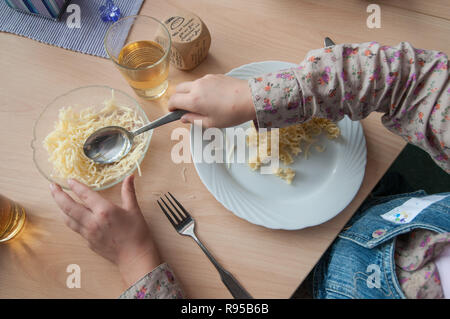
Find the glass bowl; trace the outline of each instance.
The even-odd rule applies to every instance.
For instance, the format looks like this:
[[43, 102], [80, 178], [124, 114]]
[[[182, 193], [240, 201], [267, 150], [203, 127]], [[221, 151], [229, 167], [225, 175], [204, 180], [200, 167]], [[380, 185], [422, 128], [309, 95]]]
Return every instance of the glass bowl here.
[[[49, 154], [45, 148], [43, 142], [49, 133], [54, 130], [54, 126], [58, 119], [60, 109], [68, 106], [72, 107], [74, 111], [79, 111], [88, 107], [94, 107], [94, 109], [100, 111], [104, 106], [104, 102], [111, 98], [113, 90], [116, 104], [128, 107], [136, 111], [146, 125], [149, 121], [145, 112], [134, 98], [122, 91], [105, 86], [86, 86], [77, 88], [55, 98], [41, 113], [34, 125], [33, 134], [33, 138], [31, 145], [33, 152], [33, 160], [40, 173], [49, 181], [58, 184], [65, 189], [69, 189], [68, 185], [66, 180], [52, 176], [53, 166], [48, 160]], [[135, 166], [116, 179], [100, 187], [92, 189], [97, 191], [109, 188], [120, 182], [127, 176], [131, 174], [136, 168]], [[151, 139], [152, 131], [144, 133], [146, 137], [144, 151], [141, 157], [139, 158], [138, 163], [140, 165], [147, 152]]]

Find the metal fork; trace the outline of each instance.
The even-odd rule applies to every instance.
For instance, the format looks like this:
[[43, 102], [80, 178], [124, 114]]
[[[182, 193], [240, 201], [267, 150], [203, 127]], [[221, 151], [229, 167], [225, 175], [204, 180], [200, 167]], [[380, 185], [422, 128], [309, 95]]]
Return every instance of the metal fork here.
[[[239, 283], [233, 276], [220, 265], [207, 249], [195, 235], [195, 221], [182, 205], [177, 201], [173, 195], [169, 192], [169, 195], [177, 205], [176, 206], [167, 195], [164, 195], [174, 209], [174, 210], [166, 203], [162, 197], [159, 198], [167, 209], [166, 211], [158, 199], [157, 202], [161, 209], [175, 229], [179, 234], [192, 237], [211, 261], [218, 271], [223, 282], [235, 299], [252, 299], [252, 297]], [[170, 216], [167, 211], [170, 211]]]

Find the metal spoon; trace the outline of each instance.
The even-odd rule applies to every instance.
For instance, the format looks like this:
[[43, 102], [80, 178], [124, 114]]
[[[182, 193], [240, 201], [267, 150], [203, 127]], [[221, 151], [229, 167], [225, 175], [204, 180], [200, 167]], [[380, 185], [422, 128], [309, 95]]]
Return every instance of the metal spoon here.
[[133, 144], [134, 137], [149, 130], [180, 119], [188, 111], [178, 110], [173, 112], [169, 113], [158, 119], [132, 132], [127, 131], [125, 128], [117, 126], [110, 126], [102, 128], [98, 130], [88, 137], [84, 144], [83, 149], [85, 155], [96, 163], [103, 164], [108, 164], [118, 161], [126, 155], [130, 150]]

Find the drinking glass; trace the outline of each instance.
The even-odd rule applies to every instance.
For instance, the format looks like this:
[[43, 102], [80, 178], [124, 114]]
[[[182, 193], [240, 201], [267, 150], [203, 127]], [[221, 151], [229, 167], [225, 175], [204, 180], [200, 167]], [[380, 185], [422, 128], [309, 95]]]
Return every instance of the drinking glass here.
[[24, 208], [19, 205], [11, 200], [1, 195], [0, 196], [0, 243], [10, 240], [19, 234], [25, 223], [26, 216]]
[[150, 100], [158, 98], [164, 94], [168, 87], [168, 78], [170, 59], [171, 40], [169, 32], [163, 23], [152, 17], [141, 15], [124, 17], [111, 25], [108, 30], [105, 37], [105, 49], [108, 55], [134, 90], [138, 96]]

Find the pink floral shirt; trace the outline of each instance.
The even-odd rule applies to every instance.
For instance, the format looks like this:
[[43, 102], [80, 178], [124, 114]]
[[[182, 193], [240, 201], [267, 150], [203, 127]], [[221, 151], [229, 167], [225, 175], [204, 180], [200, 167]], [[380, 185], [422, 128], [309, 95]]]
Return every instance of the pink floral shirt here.
[[442, 253], [444, 249], [450, 245], [450, 233], [436, 233], [432, 231], [423, 229], [417, 229], [407, 234], [398, 236], [396, 242], [395, 254], [396, 272], [398, 280], [406, 297], [410, 299], [437, 299], [444, 298], [439, 272], [435, 263], [436, 258]]
[[311, 51], [298, 67], [264, 75], [249, 80], [257, 115], [258, 126], [262, 128], [281, 127], [306, 121], [313, 117], [327, 118], [334, 121], [339, 121], [346, 115], [353, 120], [361, 120], [374, 111], [383, 112], [382, 123], [391, 131], [428, 152], [439, 166], [450, 174], [450, 135], [449, 131], [450, 115], [450, 101], [449, 64], [447, 56], [443, 52], [415, 49], [408, 43], [403, 42], [394, 47], [382, 46], [375, 42], [360, 44], [343, 44]]
[[150, 272], [129, 288], [118, 298], [123, 299], [179, 299], [186, 298], [173, 272], [167, 263], [163, 263]]

